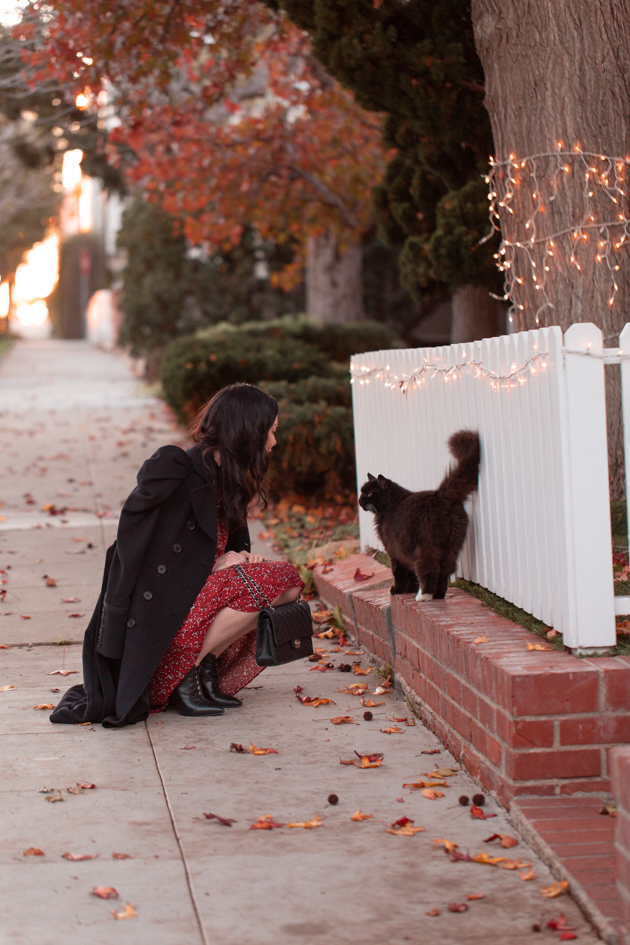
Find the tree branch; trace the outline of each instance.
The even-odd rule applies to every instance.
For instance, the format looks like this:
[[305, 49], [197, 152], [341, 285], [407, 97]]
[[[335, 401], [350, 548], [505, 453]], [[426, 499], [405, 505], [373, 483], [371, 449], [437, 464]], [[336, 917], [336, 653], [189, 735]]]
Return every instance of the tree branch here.
[[338, 209], [345, 224], [354, 230], [357, 226], [358, 222], [356, 217], [352, 211], [347, 208], [342, 199], [315, 176], [295, 165], [291, 164], [289, 168], [295, 175], [305, 180], [313, 186], [319, 193], [323, 203]]

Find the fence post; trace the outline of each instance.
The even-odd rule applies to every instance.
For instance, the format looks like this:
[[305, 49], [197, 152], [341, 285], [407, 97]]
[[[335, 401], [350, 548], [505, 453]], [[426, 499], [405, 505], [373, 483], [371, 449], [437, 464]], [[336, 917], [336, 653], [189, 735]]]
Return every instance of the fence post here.
[[587, 352], [601, 355], [603, 351], [602, 332], [593, 323], [573, 324], [564, 334], [567, 420], [566, 431], [570, 496], [566, 496], [572, 523], [572, 543], [566, 542], [574, 560], [568, 562], [574, 574], [575, 610], [570, 632], [564, 634], [564, 642], [576, 652], [600, 651], [616, 644], [613, 583], [605, 395], [604, 364], [602, 358], [588, 358]]

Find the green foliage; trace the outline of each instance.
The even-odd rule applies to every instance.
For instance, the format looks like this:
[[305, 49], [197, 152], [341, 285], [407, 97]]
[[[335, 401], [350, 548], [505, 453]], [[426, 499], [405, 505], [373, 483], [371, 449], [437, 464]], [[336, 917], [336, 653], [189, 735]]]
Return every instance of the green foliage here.
[[247, 332], [227, 331], [222, 334], [214, 333], [212, 337], [186, 337], [173, 341], [164, 351], [161, 373], [162, 388], [167, 402], [182, 421], [190, 420], [201, 406], [222, 387], [237, 382], [257, 383], [263, 380], [282, 380], [295, 381], [317, 374], [324, 375], [330, 371], [330, 363], [317, 349], [291, 338], [283, 337], [264, 339]]
[[279, 402], [285, 401], [297, 404], [316, 404], [322, 401], [332, 406], [351, 407], [351, 387], [347, 367], [341, 368], [340, 377], [322, 377], [312, 376], [303, 381], [292, 383], [285, 380], [275, 381], [261, 381], [260, 386]]
[[402, 282], [416, 297], [439, 282], [456, 289], [465, 274], [467, 280], [493, 288], [497, 280], [492, 269], [497, 238], [479, 247], [475, 238], [479, 220], [487, 216], [486, 192], [478, 186], [493, 148], [489, 118], [483, 103], [484, 79], [482, 66], [475, 50], [469, 0], [385, 0], [379, 5], [360, 0], [265, 0], [273, 8], [281, 8], [301, 28], [310, 32], [314, 55], [331, 75], [353, 91], [358, 102], [366, 109], [386, 113], [385, 144], [397, 150], [374, 194], [381, 238], [392, 245], [406, 243], [401, 262]]

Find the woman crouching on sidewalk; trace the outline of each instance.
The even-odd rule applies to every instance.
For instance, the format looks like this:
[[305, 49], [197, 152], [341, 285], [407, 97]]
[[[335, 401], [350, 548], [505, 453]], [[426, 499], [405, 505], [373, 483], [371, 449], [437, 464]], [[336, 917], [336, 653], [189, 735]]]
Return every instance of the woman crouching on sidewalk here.
[[84, 684], [69, 688], [49, 719], [63, 723], [100, 722], [108, 728], [145, 720], [150, 713], [173, 702], [183, 716], [215, 716], [242, 704], [234, 695], [262, 671], [256, 662], [256, 623], [261, 601], [276, 606], [296, 600], [304, 586], [296, 569], [287, 562], [267, 560], [251, 553], [246, 514], [252, 503], [266, 503], [263, 482], [278, 423], [278, 404], [271, 396], [249, 384], [235, 384], [220, 390], [198, 414], [191, 430], [196, 445], [187, 451], [175, 446], [162, 446], [139, 470], [136, 486], [122, 508], [116, 542], [107, 551], [102, 592], [85, 634], [83, 653]]

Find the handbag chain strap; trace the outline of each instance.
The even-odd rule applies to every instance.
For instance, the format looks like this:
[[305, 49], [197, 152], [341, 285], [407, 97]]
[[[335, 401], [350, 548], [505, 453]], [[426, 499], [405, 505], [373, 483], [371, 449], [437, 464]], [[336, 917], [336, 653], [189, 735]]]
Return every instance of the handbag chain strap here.
[[256, 605], [261, 608], [270, 606], [270, 604], [265, 597], [256, 581], [249, 575], [245, 571], [241, 565], [236, 565], [233, 567], [250, 593]]

